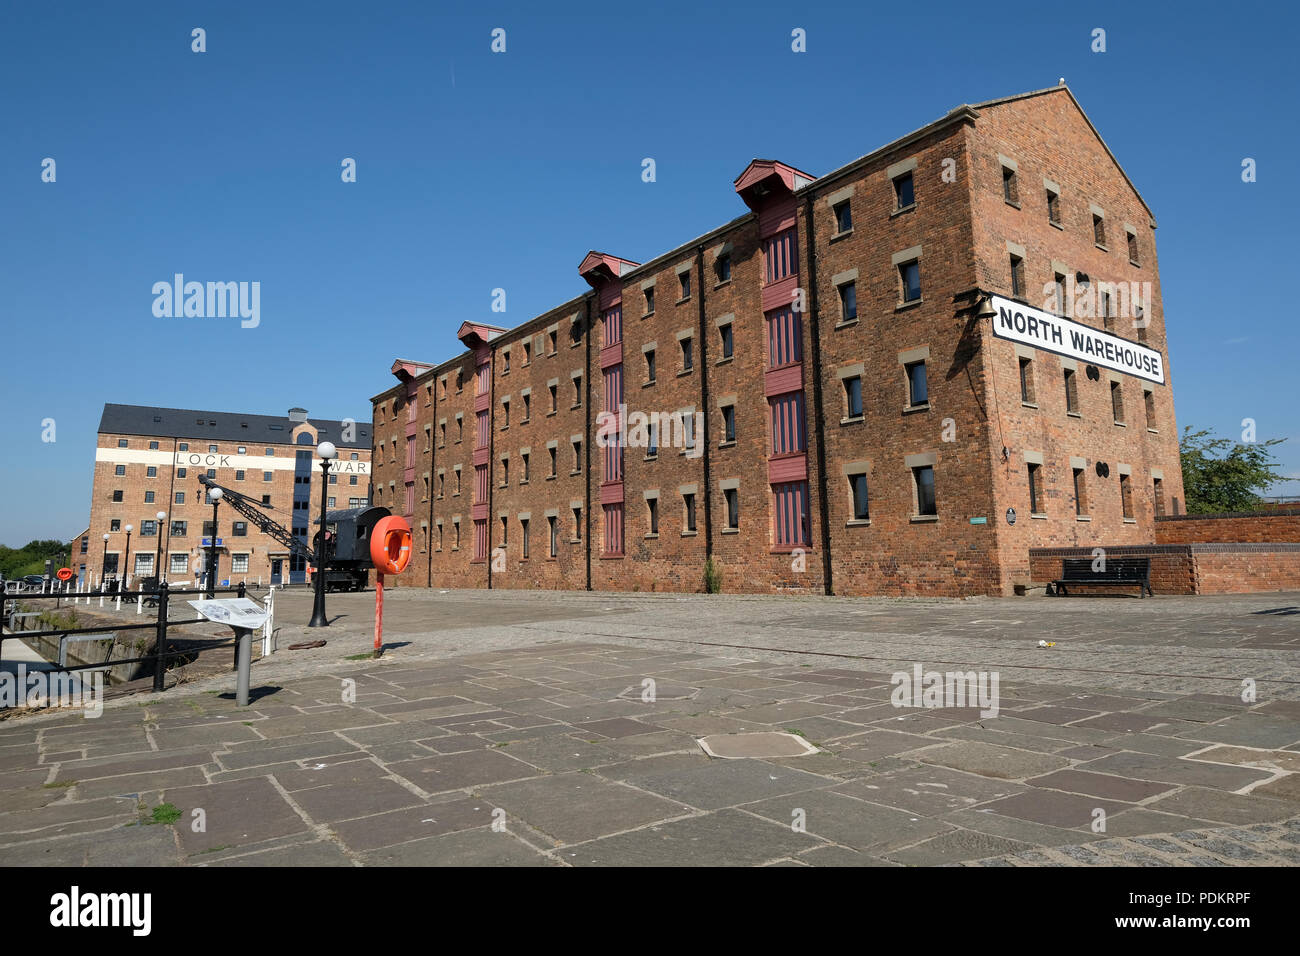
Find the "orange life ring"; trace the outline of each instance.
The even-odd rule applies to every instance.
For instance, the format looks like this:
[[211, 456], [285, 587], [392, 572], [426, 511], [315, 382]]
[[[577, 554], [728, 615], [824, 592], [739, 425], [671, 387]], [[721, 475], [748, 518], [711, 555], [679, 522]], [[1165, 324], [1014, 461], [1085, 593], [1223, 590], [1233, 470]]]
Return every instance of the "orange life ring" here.
[[411, 555], [412, 536], [410, 527], [404, 519], [395, 515], [389, 515], [377, 521], [370, 533], [370, 555], [376, 569], [381, 573], [394, 574], [402, 572], [408, 565]]

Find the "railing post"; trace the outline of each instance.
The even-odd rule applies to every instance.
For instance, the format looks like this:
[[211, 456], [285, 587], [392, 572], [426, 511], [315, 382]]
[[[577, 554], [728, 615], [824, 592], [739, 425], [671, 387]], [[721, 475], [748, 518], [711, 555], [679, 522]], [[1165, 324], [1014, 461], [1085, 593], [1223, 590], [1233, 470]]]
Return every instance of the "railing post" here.
[[161, 582], [158, 591], [158, 605], [156, 629], [155, 664], [155, 671], [153, 685], [154, 692], [163, 692], [166, 663], [166, 647], [168, 620], [168, 586], [165, 582]]
[[237, 588], [237, 594], [239, 598], [246, 598], [246, 582], [241, 580]]

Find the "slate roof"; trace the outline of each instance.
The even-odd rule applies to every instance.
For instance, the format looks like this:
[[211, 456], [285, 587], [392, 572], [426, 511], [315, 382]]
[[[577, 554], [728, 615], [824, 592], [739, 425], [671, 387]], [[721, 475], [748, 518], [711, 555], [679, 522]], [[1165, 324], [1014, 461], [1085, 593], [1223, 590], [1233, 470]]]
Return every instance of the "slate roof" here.
[[[105, 404], [98, 431], [102, 434], [130, 435], [151, 437], [244, 442], [251, 444], [291, 444], [294, 424], [286, 415], [278, 416], [114, 404]], [[357, 421], [354, 441], [342, 441], [343, 422], [334, 420], [309, 420], [323, 440], [329, 440], [342, 449], [368, 449], [372, 447], [371, 424], [369, 420]]]

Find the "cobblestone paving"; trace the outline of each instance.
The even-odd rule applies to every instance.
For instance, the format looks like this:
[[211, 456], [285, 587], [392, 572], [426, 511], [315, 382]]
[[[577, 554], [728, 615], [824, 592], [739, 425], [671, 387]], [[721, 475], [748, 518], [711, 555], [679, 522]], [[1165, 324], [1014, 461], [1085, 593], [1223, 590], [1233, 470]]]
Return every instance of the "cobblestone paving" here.
[[[283, 622], [307, 617], [307, 595], [280, 595], [281, 648], [307, 634], [329, 638], [325, 649], [277, 653], [255, 666], [253, 706], [235, 709], [228, 676], [112, 703], [97, 720], [55, 713], [0, 723], [0, 865], [209, 865], [1278, 865], [1300, 863], [1300, 595], [1215, 599], [1035, 599], [952, 602], [404, 590], [389, 595], [384, 659], [349, 661], [372, 641], [369, 595], [331, 597], [332, 627], [316, 632]], [[998, 671], [1001, 708], [994, 718], [973, 707], [897, 709], [890, 704], [890, 672], [928, 669]], [[710, 760], [696, 743], [704, 735], [774, 730], [798, 733], [819, 746], [817, 754], [782, 759]], [[1256, 702], [1242, 702], [1243, 681], [1254, 681]]]

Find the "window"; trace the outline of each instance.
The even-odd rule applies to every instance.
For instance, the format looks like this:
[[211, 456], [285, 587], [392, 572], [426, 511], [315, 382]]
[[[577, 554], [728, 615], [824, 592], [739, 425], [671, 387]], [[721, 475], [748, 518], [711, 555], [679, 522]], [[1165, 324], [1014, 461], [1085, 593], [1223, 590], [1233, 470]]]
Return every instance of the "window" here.
[[119, 439], [117, 442], [117, 447], [122, 448], [128, 448], [128, 441], [125, 439]]
[[121, 529], [121, 523], [120, 519], [112, 519], [110, 522], [110, 532], [119, 532]]
[[175, 492], [174, 499], [174, 504], [185, 504], [185, 492]]
[[169, 574], [185, 574], [188, 569], [188, 555], [183, 552], [170, 554], [169, 565]]
[[144, 497], [145, 503], [155, 503], [155, 492], [151, 491], [146, 491]]
[[860, 472], [848, 476], [852, 501], [852, 513], [854, 521], [866, 521], [870, 519], [869, 510], [868, 481], [866, 472]]
[[178, 521], [175, 520], [170, 523], [169, 537], [183, 537], [187, 536], [187, 521], [182, 520]]
[[774, 517], [773, 540], [776, 548], [789, 550], [798, 547], [806, 547], [811, 544], [809, 515], [808, 492], [808, 481], [800, 481], [779, 484], [772, 486], [774, 501], [773, 513]]
[[1012, 296], [1019, 298], [1023, 297], [1025, 293], [1024, 278], [1024, 263], [1022, 258], [1011, 254], [1010, 259], [1011, 285]]
[[457, 430], [457, 436], [454, 443], [461, 443], [463, 440], [463, 417], [459, 414], [456, 418]]
[[265, 447], [265, 455], [269, 457], [274, 455], [274, 449], [271, 447]]
[[906, 364], [905, 368], [908, 390], [908, 402], [910, 408], [928, 404], [928, 387], [925, 360]]
[[521, 396], [523, 411], [521, 422], [525, 423], [529, 421], [531, 416], [531, 393], [525, 392]]
[[689, 336], [680, 340], [680, 344], [682, 360], [682, 372], [690, 372], [693, 368], [693, 357], [692, 340]]
[[1119, 480], [1123, 518], [1131, 521], [1134, 517], [1131, 484], [1131, 475], [1120, 473]]
[[800, 314], [788, 306], [768, 312], [766, 316], [769, 355], [769, 369], [776, 369], [802, 363], [802, 331]]
[[137, 552], [135, 555], [135, 565], [134, 574], [137, 576], [147, 576], [152, 575], [155, 555], [153, 552]]
[[1066, 368], [1063, 373], [1064, 379], [1066, 406], [1067, 413], [1078, 414], [1078, 406], [1077, 377], [1075, 370]]
[[689, 271], [679, 273], [678, 277], [680, 286], [680, 299], [684, 300], [690, 297], [691, 293], [691, 275]]
[[507, 349], [502, 351], [503, 359], [503, 373], [508, 373], [510, 370], [510, 351]]
[[1157, 477], [1153, 479], [1153, 490], [1154, 512], [1156, 516], [1161, 516], [1165, 514], [1163, 491], [1163, 483], [1161, 478]]
[[445, 447], [446, 437], [446, 423], [445, 420], [439, 422], [438, 427], [439, 438], [438, 445], [439, 449]]
[[558, 385], [550, 385], [548, 389], [550, 403], [549, 412], [554, 414], [557, 410], [557, 395]]
[[1050, 188], [1046, 188], [1046, 200], [1049, 222], [1059, 226], [1061, 222], [1059, 202], [1059, 192]]
[[720, 325], [719, 330], [721, 341], [722, 358], [725, 360], [733, 357], [733, 331], [731, 323]]
[[179, 479], [183, 479], [187, 477], [187, 469], [182, 467], [176, 469], [176, 477]]
[[582, 375], [573, 375], [571, 380], [573, 385], [574, 395], [572, 407], [575, 408], [581, 407], [583, 398], [582, 393]]
[[557, 354], [558, 338], [556, 330], [550, 330], [547, 334], [548, 355], [553, 356]]
[[846, 200], [833, 206], [833, 212], [835, 217], [837, 234], [841, 234], [846, 233], [852, 230], [852, 219], [850, 202]]
[[232, 525], [232, 537], [240, 537], [247, 536], [248, 532], [247, 522], [243, 521], [235, 521]]
[[805, 416], [804, 392], [798, 391], [770, 398], [769, 403], [772, 441], [771, 454], [775, 456], [798, 453], [806, 451]]
[[915, 202], [913, 175], [910, 171], [892, 180], [896, 198], [896, 210], [902, 210], [912, 206]]
[[1103, 327], [1108, 331], [1114, 331], [1114, 310], [1112, 306], [1112, 299], [1109, 292], [1101, 291], [1099, 299], [1099, 309], [1103, 322]]
[[1156, 414], [1155, 410], [1154, 393], [1150, 390], [1144, 389], [1143, 392], [1146, 423], [1146, 427], [1151, 430], [1156, 430], [1155, 421]]
[[126, 472], [126, 468], [125, 465], [120, 464], [115, 466], [115, 470], [114, 472], [115, 476], [125, 476]]
[[[183, 451], [187, 451], [189, 447], [188, 442], [180, 442], [178, 446], [178, 450]], [[270, 453], [270, 449], [268, 449], [268, 454]]]
[[729, 282], [731, 278], [731, 258], [730, 254], [722, 254], [717, 259], [715, 263], [715, 273], [719, 284]]
[[695, 494], [688, 492], [683, 494], [684, 522], [684, 531], [693, 533], [697, 531]]
[[1009, 204], [1014, 205], [1018, 205], [1018, 192], [1017, 175], [1015, 170], [1006, 166], [1002, 166], [1002, 178], [1004, 201]]
[[856, 294], [856, 282], [850, 281], [838, 287], [842, 317], [841, 322], [848, 322], [857, 318]]
[[1019, 361], [1019, 372], [1020, 392], [1022, 404], [1031, 405], [1035, 403], [1035, 392], [1034, 387], [1033, 364], [1031, 358], [1021, 357]]
[[112, 492], [112, 502], [123, 502], [124, 498], [124, 491], [119, 489]]
[[327, 500], [327, 507], [334, 508], [336, 500], [334, 497], [329, 497]]
[[461, 528], [461, 524], [459, 518], [453, 519], [454, 535], [453, 550], [460, 550]]
[[550, 464], [550, 473], [549, 477], [554, 478], [557, 474], [557, 447], [553, 446], [548, 448]]
[[935, 494], [933, 466], [920, 466], [912, 469], [915, 488], [917, 511], [917, 516], [937, 516], [937, 507]]
[[726, 405], [721, 407], [724, 427], [724, 431], [723, 444], [735, 443], [736, 438], [735, 411], [734, 405]]
[[1076, 516], [1087, 517], [1086, 479], [1085, 469], [1080, 467], [1073, 467], [1072, 472], [1076, 509]]
[[1133, 322], [1134, 326], [1137, 331], [1138, 341], [1146, 343], [1148, 336], [1147, 328], [1149, 324], [1145, 318], [1143, 305], [1139, 302], [1134, 302], [1134, 318]]
[[530, 533], [529, 535], [530, 521], [526, 518], [520, 518], [521, 532], [521, 553], [522, 559], [526, 560], [529, 558], [530, 546]]
[[853, 376], [842, 379], [845, 391], [847, 419], [861, 418], [863, 414], [863, 408], [861, 382], [861, 376]]
[[649, 431], [646, 456], [648, 459], [657, 457], [658, 451], [658, 421], [653, 421], [649, 424], [648, 433]]
[[556, 516], [547, 516], [549, 536], [549, 557], [556, 558], [558, 551], [558, 520]]
[[263, 505], [271, 505], [271, 495], [263, 495], [261, 500]]
[[206, 476], [210, 479], [216, 479], [216, 469], [207, 469]]
[[88, 536], [83, 536], [80, 543], [80, 554], [87, 554], [89, 549], [89, 540]]
[[1113, 413], [1113, 419], [1116, 424], [1124, 424], [1124, 409], [1121, 383], [1112, 381], [1110, 385], [1111, 400]]
[[520, 480], [521, 484], [529, 482], [529, 462], [530, 456], [528, 452], [521, 452], [521, 464], [522, 464]]
[[654, 384], [656, 381], [656, 374], [655, 349], [649, 349], [644, 352], [646, 366], [647, 380], [647, 384]]
[[202, 521], [202, 535], [206, 537], [210, 537], [214, 535], [215, 526], [213, 521]]
[[501, 488], [507, 486], [509, 482], [509, 457], [502, 457], [500, 460], [501, 471], [500, 484]]
[[728, 488], [723, 490], [726, 513], [726, 530], [739, 530], [739, 493], [737, 488]]
[[1137, 238], [1135, 233], [1131, 232], [1126, 232], [1128, 257], [1132, 265], [1139, 265]]
[[582, 511], [580, 507], [573, 507], [572, 511], [574, 523], [574, 541], [581, 541], [582, 537]]
[[218, 453], [218, 446], [215, 444], [209, 444], [208, 448], [210, 453]]
[[[236, 470], [235, 477], [236, 481], [241, 481], [245, 480], [245, 470]], [[337, 475], [330, 474], [331, 483], [335, 482]]]
[[571, 440], [571, 445], [573, 453], [573, 465], [572, 472], [575, 474], [581, 471], [582, 465], [582, 444], [581, 440]]
[[797, 272], [797, 263], [795, 255], [795, 229], [791, 227], [763, 241], [763, 249], [765, 269], [765, 284], [771, 284]]
[[921, 292], [918, 259], [900, 264], [899, 268], [903, 302], [911, 302], [920, 300]]
[[158, 441], [150, 441], [148, 444], [148, 450], [158, 450], [160, 446]]
[[644, 314], [649, 315], [653, 314], [655, 310], [654, 297], [654, 287], [652, 286], [643, 290], [645, 303]]
[[1037, 463], [1029, 463], [1027, 466], [1030, 503], [1030, 514], [1040, 514], [1045, 513], [1044, 501], [1042, 495], [1041, 475], [1042, 465]]
[[689, 411], [680, 412], [681, 420], [681, 431], [683, 447], [683, 454], [687, 454], [694, 449], [696, 437], [694, 427], [695, 423], [694, 414]]
[[500, 517], [501, 529], [501, 545], [504, 549], [508, 544], [508, 516], [504, 515]]
[[1094, 242], [1098, 247], [1105, 248], [1106, 243], [1104, 217], [1094, 212], [1092, 216], [1094, 236]]
[[246, 553], [232, 554], [231, 573], [247, 573], [249, 569], [249, 554]]
[[508, 428], [510, 423], [509, 418], [510, 403], [508, 399], [502, 401], [502, 428]]
[[1059, 273], [1054, 273], [1054, 290], [1055, 310], [1058, 314], [1064, 315], [1066, 306], [1066, 280], [1065, 276]]
[[141, 537], [154, 537], [157, 533], [157, 521], [150, 519], [141, 521], [140, 534]]

